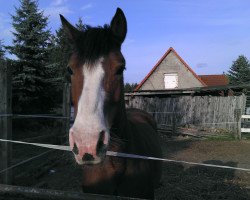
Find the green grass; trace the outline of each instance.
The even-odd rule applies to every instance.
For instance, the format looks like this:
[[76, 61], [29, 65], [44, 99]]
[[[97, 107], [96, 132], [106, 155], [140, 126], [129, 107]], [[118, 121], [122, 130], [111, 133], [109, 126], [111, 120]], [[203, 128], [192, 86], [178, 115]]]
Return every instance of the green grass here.
[[231, 141], [235, 140], [235, 139], [234, 135], [230, 134], [219, 134], [217, 135], [212, 135], [205, 137], [208, 139], [206, 140], [217, 141]]
[[246, 140], [250, 140], [250, 133], [242, 133], [242, 139]]
[[[224, 134], [210, 135], [206, 137], [207, 140], [216, 141], [230, 141], [237, 140], [233, 134], [227, 133], [229, 134]], [[250, 133], [242, 133], [242, 140], [250, 140]]]

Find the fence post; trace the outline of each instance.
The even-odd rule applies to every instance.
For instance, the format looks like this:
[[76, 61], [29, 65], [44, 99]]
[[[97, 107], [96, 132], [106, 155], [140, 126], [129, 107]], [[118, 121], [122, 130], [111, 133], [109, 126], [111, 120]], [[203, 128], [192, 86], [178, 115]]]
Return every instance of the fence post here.
[[175, 111], [172, 115], [172, 135], [176, 135], [177, 134], [176, 131], [177, 131], [176, 128], [176, 114]]
[[[11, 68], [10, 64], [5, 61], [1, 61], [0, 64], [0, 115], [7, 114], [11, 114], [12, 112], [12, 91], [11, 82], [12, 78], [11, 73]], [[6, 169], [7, 168], [11, 165], [12, 151], [12, 146], [10, 143], [2, 142], [0, 144], [0, 170]], [[0, 116], [0, 138], [5, 139], [12, 139], [12, 117], [10, 116]], [[12, 180], [12, 172], [13, 171], [9, 170], [0, 175], [0, 183], [7, 184], [11, 184]]]
[[64, 85], [63, 92], [63, 100], [62, 113], [63, 117], [67, 117], [63, 120], [62, 129], [63, 136], [66, 136], [68, 134], [70, 127], [70, 115], [71, 110], [70, 93], [70, 85], [69, 83], [65, 83]]
[[235, 136], [235, 138], [237, 138], [241, 140], [241, 117], [242, 113], [241, 109], [235, 109], [235, 118], [237, 123], [237, 127], [236, 131], [237, 129]]

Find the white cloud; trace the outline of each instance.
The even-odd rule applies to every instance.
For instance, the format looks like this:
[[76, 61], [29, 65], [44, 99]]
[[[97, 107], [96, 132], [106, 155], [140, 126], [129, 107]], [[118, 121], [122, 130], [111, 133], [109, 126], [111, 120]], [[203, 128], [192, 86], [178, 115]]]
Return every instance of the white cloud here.
[[10, 16], [5, 15], [7, 14], [1, 13], [0, 14], [0, 29], [3, 29], [7, 26], [5, 25], [11, 23]]
[[81, 7], [81, 10], [85, 10], [89, 9], [93, 7], [93, 4], [89, 3], [90, 4], [87, 4]]
[[66, 0], [53, 0], [51, 4], [53, 6], [60, 6], [68, 1]]
[[126, 38], [124, 44], [124, 46], [127, 46], [131, 44], [134, 44], [135, 40], [130, 38]]
[[197, 63], [196, 66], [198, 68], [207, 68], [208, 66], [208, 64], [206, 63]]
[[73, 12], [70, 8], [66, 3], [68, 0], [53, 0], [50, 5], [51, 6], [49, 6], [45, 8], [44, 7], [44, 12], [46, 16], [49, 16], [50, 21], [56, 19], [60, 18], [59, 17], [59, 14], [61, 14], [65, 15], [70, 13], [74, 13]]
[[65, 6], [55, 6], [57, 7], [51, 6], [53, 7], [48, 7], [44, 9], [45, 14], [47, 17], [48, 15], [50, 19], [53, 18], [58, 18], [59, 16], [59, 14], [63, 14], [63, 15], [71, 13], [73, 13], [72, 9], [71, 11], [69, 7]]
[[14, 28], [12, 27], [8, 27], [2, 30], [1, 31], [1, 36], [3, 36], [4, 38], [8, 37], [6, 38], [11, 38], [13, 36], [12, 33], [13, 31], [14, 33]]
[[14, 31], [13, 27], [11, 26], [11, 22], [10, 15], [4, 14], [5, 13], [0, 13], [0, 40], [4, 41], [4, 44], [10, 44], [12, 36], [12, 31]]

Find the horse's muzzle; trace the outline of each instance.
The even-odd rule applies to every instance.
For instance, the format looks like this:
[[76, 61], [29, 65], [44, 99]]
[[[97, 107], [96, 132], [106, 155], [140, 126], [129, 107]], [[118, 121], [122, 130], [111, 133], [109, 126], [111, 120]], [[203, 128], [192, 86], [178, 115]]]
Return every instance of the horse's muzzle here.
[[[69, 140], [71, 149], [75, 157], [77, 163], [81, 165], [86, 164], [97, 164], [103, 161], [105, 158], [107, 150], [107, 144], [104, 143], [105, 139], [105, 131], [100, 131], [98, 139], [94, 138], [91, 139], [93, 140], [84, 140], [83, 137], [79, 137], [73, 130], [70, 130]], [[93, 142], [96, 141], [98, 142]]]

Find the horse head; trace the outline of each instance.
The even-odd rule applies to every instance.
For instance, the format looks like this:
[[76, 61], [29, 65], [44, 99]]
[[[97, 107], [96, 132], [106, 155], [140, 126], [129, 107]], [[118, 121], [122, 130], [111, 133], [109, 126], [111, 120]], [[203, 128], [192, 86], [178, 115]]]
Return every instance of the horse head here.
[[96, 164], [101, 162], [105, 159], [106, 152], [110, 142], [110, 130], [116, 119], [119, 114], [119, 110], [123, 97], [123, 71], [125, 68], [125, 60], [121, 52], [121, 45], [126, 37], [127, 27], [126, 19], [122, 10], [118, 8], [110, 24], [102, 27], [94, 27], [86, 26], [83, 30], [79, 30], [73, 26], [60, 14], [63, 27], [72, 45], [74, 50], [69, 62], [70, 69], [72, 72], [71, 78], [72, 88], [72, 97], [75, 113], [75, 121], [69, 132], [69, 143], [78, 164]]

